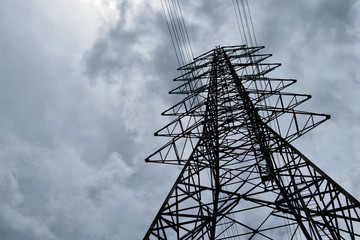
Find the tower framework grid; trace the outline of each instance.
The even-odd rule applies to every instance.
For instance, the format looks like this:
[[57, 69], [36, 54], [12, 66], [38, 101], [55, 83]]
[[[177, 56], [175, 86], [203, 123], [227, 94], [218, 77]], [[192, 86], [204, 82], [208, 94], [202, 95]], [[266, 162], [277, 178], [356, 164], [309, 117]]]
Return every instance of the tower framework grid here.
[[281, 65], [277, 63], [266, 63], [271, 54], [260, 53], [261, 46], [249, 47], [245, 45], [236, 46], [218, 47], [195, 58], [193, 62], [179, 68], [181, 75], [173, 80], [181, 84], [169, 94], [183, 94], [184, 98], [161, 114], [175, 119], [155, 133], [156, 136], [168, 137], [170, 141], [146, 159], [147, 162], [181, 165], [183, 168], [151, 225], [143, 239], [321, 239], [360, 239], [360, 203], [291, 144], [296, 139], [330, 118], [329, 115], [303, 111], [298, 109], [299, 105], [310, 99], [310, 95], [287, 92], [287, 88], [295, 83], [295, 79], [282, 79], [267, 77], [269, 73]]

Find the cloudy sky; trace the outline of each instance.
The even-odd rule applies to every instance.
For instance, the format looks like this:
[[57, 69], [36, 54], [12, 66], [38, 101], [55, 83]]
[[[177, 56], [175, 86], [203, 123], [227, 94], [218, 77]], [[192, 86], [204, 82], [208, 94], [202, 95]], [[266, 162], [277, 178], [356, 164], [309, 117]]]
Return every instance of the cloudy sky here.
[[[0, 6], [0, 237], [7, 240], [54, 239], [102, 240], [115, 239], [128, 240], [141, 239], [159, 208], [179, 171], [177, 167], [143, 163], [143, 159], [163, 143], [162, 139], [156, 138], [151, 134], [170, 120], [160, 116], [160, 112], [176, 101], [166, 93], [174, 86], [171, 79], [177, 76], [177, 64], [158, 0], [2, 0]], [[258, 43], [266, 46], [265, 52], [275, 55], [270, 60], [284, 64], [272, 76], [299, 79], [291, 91], [310, 94], [314, 97], [301, 109], [331, 114], [333, 118], [294, 143], [302, 152], [357, 198], [360, 199], [360, 138], [360, 29], [360, 2], [356, 0], [297, 0], [253, 0], [251, 6]], [[195, 56], [218, 45], [241, 44], [231, 0], [184, 0], [182, 4]]]

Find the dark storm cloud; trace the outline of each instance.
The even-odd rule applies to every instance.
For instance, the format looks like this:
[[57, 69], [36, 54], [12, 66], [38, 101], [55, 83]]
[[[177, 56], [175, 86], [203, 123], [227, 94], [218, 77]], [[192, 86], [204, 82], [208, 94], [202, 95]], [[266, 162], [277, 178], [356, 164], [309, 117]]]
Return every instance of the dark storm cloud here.
[[[311, 40], [319, 35], [322, 37], [326, 37], [325, 42], [331, 40], [336, 41], [340, 44], [355, 40], [356, 33], [353, 28], [355, 26], [358, 12], [356, 6], [357, 2], [352, 0], [342, 1], [329, 0], [327, 1], [318, 1], [310, 4], [306, 1], [297, 1], [293, 2], [285, 1], [278, 1], [275, 5], [274, 1], [267, 1], [263, 3], [267, 6], [262, 10], [264, 19], [267, 23], [267, 25], [261, 25], [261, 31], [258, 32], [259, 36], [263, 36], [264, 40], [269, 40], [273, 44], [281, 44], [286, 40], [290, 38], [294, 35], [298, 35], [304, 43]], [[267, 9], [271, 9], [271, 12], [265, 12]]]
[[[171, 120], [160, 116], [161, 112], [177, 100], [166, 93], [176, 85], [170, 80], [178, 75], [176, 59], [158, 1], [117, 1], [118, 20], [109, 26], [104, 26], [92, 40], [80, 36], [90, 23], [82, 22], [81, 8], [64, 8], [42, 1], [33, 4], [5, 1], [6, 8], [0, 8], [0, 48], [2, 52], [0, 59], [0, 134], [0, 235], [13, 239], [119, 239], [126, 240], [141, 239], [176, 177], [179, 168], [147, 164], [142, 160], [166, 140], [152, 137], [152, 133]], [[266, 45], [264, 52], [274, 53], [272, 60], [282, 62], [284, 66], [273, 74], [278, 77], [299, 79], [299, 83], [291, 90], [301, 93], [310, 93], [315, 96], [303, 109], [332, 114], [332, 120], [306, 136], [296, 144], [312, 159], [356, 196], [360, 196], [360, 190], [357, 183], [359, 178], [359, 155], [356, 151], [360, 146], [358, 138], [359, 100], [359, 33], [356, 29], [359, 18], [357, 1], [307, 1], [251, 1], [258, 42]], [[231, 1], [197, 1], [183, 1], [182, 7], [195, 55], [219, 45], [241, 44]], [[67, 25], [64, 17], [72, 9], [78, 9]], [[90, 3], [78, 1], [85, 7]], [[88, 47], [79, 50], [83, 43]]]
[[[161, 76], [164, 72], [168, 74], [171, 73], [176, 65], [174, 56], [168, 56], [172, 54], [172, 48], [170, 38], [168, 34], [164, 18], [159, 10], [154, 10], [148, 2], [138, 9], [134, 18], [130, 18], [127, 14], [131, 7], [130, 1], [122, 1], [118, 6], [120, 18], [116, 24], [106, 35], [102, 36], [86, 54], [85, 61], [86, 61], [85, 72], [91, 80], [103, 76], [103, 80], [108, 80], [108, 77], [116, 73], [123, 72], [131, 72], [134, 68], [141, 72], [147, 72], [150, 74], [157, 74], [156, 77], [169, 77], [167, 76]], [[125, 81], [125, 79], [119, 79], [119, 81]]]
[[[130, 142], [136, 150], [132, 151], [128, 149], [121, 152], [126, 155], [125, 161], [134, 160], [138, 168], [137, 172], [128, 179], [127, 186], [133, 189], [139, 199], [138, 210], [139, 216], [133, 215], [134, 209], [128, 209], [129, 213], [123, 212], [122, 215], [128, 218], [129, 224], [138, 227], [137, 231], [125, 234], [126, 229], [121, 230], [123, 239], [140, 239], [148, 224], [156, 212], [159, 205], [158, 196], [164, 197], [173, 182], [168, 180], [176, 177], [177, 168], [169, 169], [164, 172], [163, 168], [155, 168], [155, 166], [145, 166], [144, 158], [161, 145], [165, 140], [153, 139], [153, 133], [168, 120], [160, 119], [160, 112], [176, 101], [166, 93], [176, 86], [171, 80], [177, 75], [176, 70], [177, 64], [167, 27], [161, 11], [147, 4], [136, 8], [136, 12], [131, 21], [125, 13], [130, 10], [134, 11], [135, 6], [129, 1], [124, 1], [118, 6], [121, 17], [118, 22], [106, 34], [101, 36], [90, 50], [86, 52], [84, 59], [85, 63], [84, 72], [95, 86], [102, 82], [110, 86], [119, 86], [119, 101], [126, 102], [122, 105], [124, 111], [134, 115], [138, 118], [133, 120], [129, 114], [125, 116], [126, 127], [140, 131], [143, 139]], [[157, 206], [153, 208], [145, 207], [152, 205]], [[126, 140], [126, 135], [122, 134], [122, 138]]]
[[[360, 118], [358, 106], [360, 99], [357, 93], [360, 89], [358, 66], [360, 62], [359, 53], [359, 33], [356, 29], [356, 24], [359, 20], [359, 1], [334, 1], [330, 0], [313, 2], [307, 1], [263, 1], [255, 6], [260, 10], [260, 16], [255, 22], [259, 27], [257, 32], [258, 40], [266, 45], [265, 51], [274, 54], [273, 61], [280, 61], [284, 65], [272, 75], [280, 77], [298, 78], [298, 82], [292, 91], [313, 94], [313, 99], [303, 106], [302, 109], [331, 114], [332, 119], [301, 139], [296, 143], [305, 153], [309, 151], [309, 157], [332, 177], [358, 198], [360, 197], [360, 192], [356, 183], [360, 177], [359, 168], [359, 155], [355, 150], [359, 145], [359, 141], [355, 136], [359, 135], [359, 126], [356, 120]], [[264, 7], [259, 6], [264, 3]]]
[[[123, 233], [129, 231], [136, 232], [135, 224], [125, 223], [129, 215], [139, 219], [142, 211], [141, 201], [137, 199], [136, 192], [127, 187], [129, 179], [136, 173], [132, 159], [137, 152], [134, 143], [139, 133], [124, 124], [122, 113], [129, 103], [118, 97], [115, 85], [110, 87], [100, 84], [91, 87], [83, 76], [79, 74], [77, 54], [82, 53], [78, 46], [87, 41], [77, 39], [77, 35], [71, 31], [75, 30], [87, 34], [81, 27], [66, 25], [61, 16], [69, 14], [72, 4], [63, 9], [48, 4], [51, 8], [42, 9], [40, 1], [29, 6], [14, 2], [6, 2], [7, 11], [0, 15], [0, 27], [3, 33], [0, 37], [0, 47], [2, 54], [0, 62], [1, 77], [0, 156], [1, 167], [0, 174], [0, 237], [8, 239], [104, 239], [122, 238]], [[129, 234], [127, 239], [134, 239], [133, 235]], [[122, 208], [112, 209], [119, 204]], [[119, 225], [111, 223], [125, 222]], [[48, 11], [55, 15], [48, 15]], [[133, 117], [130, 121], [137, 121]], [[79, 16], [73, 19], [83, 18]]]

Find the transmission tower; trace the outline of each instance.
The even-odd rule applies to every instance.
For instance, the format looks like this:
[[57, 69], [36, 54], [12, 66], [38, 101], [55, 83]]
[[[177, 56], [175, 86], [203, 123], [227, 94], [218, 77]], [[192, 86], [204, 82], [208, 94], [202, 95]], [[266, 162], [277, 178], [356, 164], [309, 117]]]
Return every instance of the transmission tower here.
[[[169, 94], [181, 94], [185, 97], [172, 107], [163, 112], [162, 115], [175, 117], [173, 121], [155, 133], [156, 136], [168, 137], [169, 141], [145, 160], [151, 162], [184, 166], [182, 170], [145, 235], [143, 240], [164, 239], [197, 239], [201, 240], [240, 239], [360, 239], [360, 203], [292, 145], [290, 143], [331, 117], [327, 115], [298, 110], [299, 105], [310, 99], [310, 95], [291, 93], [284, 91], [297, 80], [271, 78], [266, 75], [281, 65], [266, 62], [271, 55], [260, 52], [263, 47], [242, 45], [236, 46], [218, 47], [195, 58], [189, 63], [179, 68], [181, 75], [173, 80], [181, 84]], [[181, 53], [181, 45], [175, 51]]]
[[260, 47], [249, 47], [243, 46], [219, 47], [194, 59], [195, 61], [179, 69], [186, 72], [174, 80], [182, 82], [180, 86], [169, 93], [176, 94], [185, 94], [185, 98], [162, 114], [168, 116], [176, 116], [174, 120], [154, 135], [170, 137], [170, 141], [149, 157], [145, 161], [169, 164], [183, 165], [183, 169], [143, 239], [356, 239], [360, 237], [360, 203], [294, 147], [291, 142], [328, 119], [328, 115], [300, 111], [295, 108], [312, 97], [308, 95], [289, 93], [283, 90], [297, 81], [290, 79], [277, 79], [266, 77], [267, 73], [277, 68], [280, 64], [264, 63], [270, 54], [259, 54]]

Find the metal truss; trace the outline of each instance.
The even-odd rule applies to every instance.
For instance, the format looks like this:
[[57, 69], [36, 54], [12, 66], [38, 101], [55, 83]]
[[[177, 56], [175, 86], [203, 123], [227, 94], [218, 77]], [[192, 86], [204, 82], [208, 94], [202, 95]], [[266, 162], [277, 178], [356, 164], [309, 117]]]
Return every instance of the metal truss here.
[[277, 79], [264, 76], [281, 64], [263, 63], [271, 55], [258, 53], [264, 47], [248, 47], [242, 46], [218, 47], [194, 59], [194, 62], [180, 68], [182, 75], [174, 80], [182, 83], [169, 93], [176, 94], [184, 94], [185, 98], [172, 107], [163, 112], [163, 115], [174, 116], [174, 120], [154, 134], [171, 138], [166, 144], [145, 160], [149, 162], [183, 165], [182, 170], [146, 234], [144, 239], [316, 239], [360, 239], [360, 203], [289, 143], [328, 119], [329, 115], [300, 111], [295, 108], [312, 97], [308, 95], [290, 93], [283, 91], [297, 81], [290, 79]]

